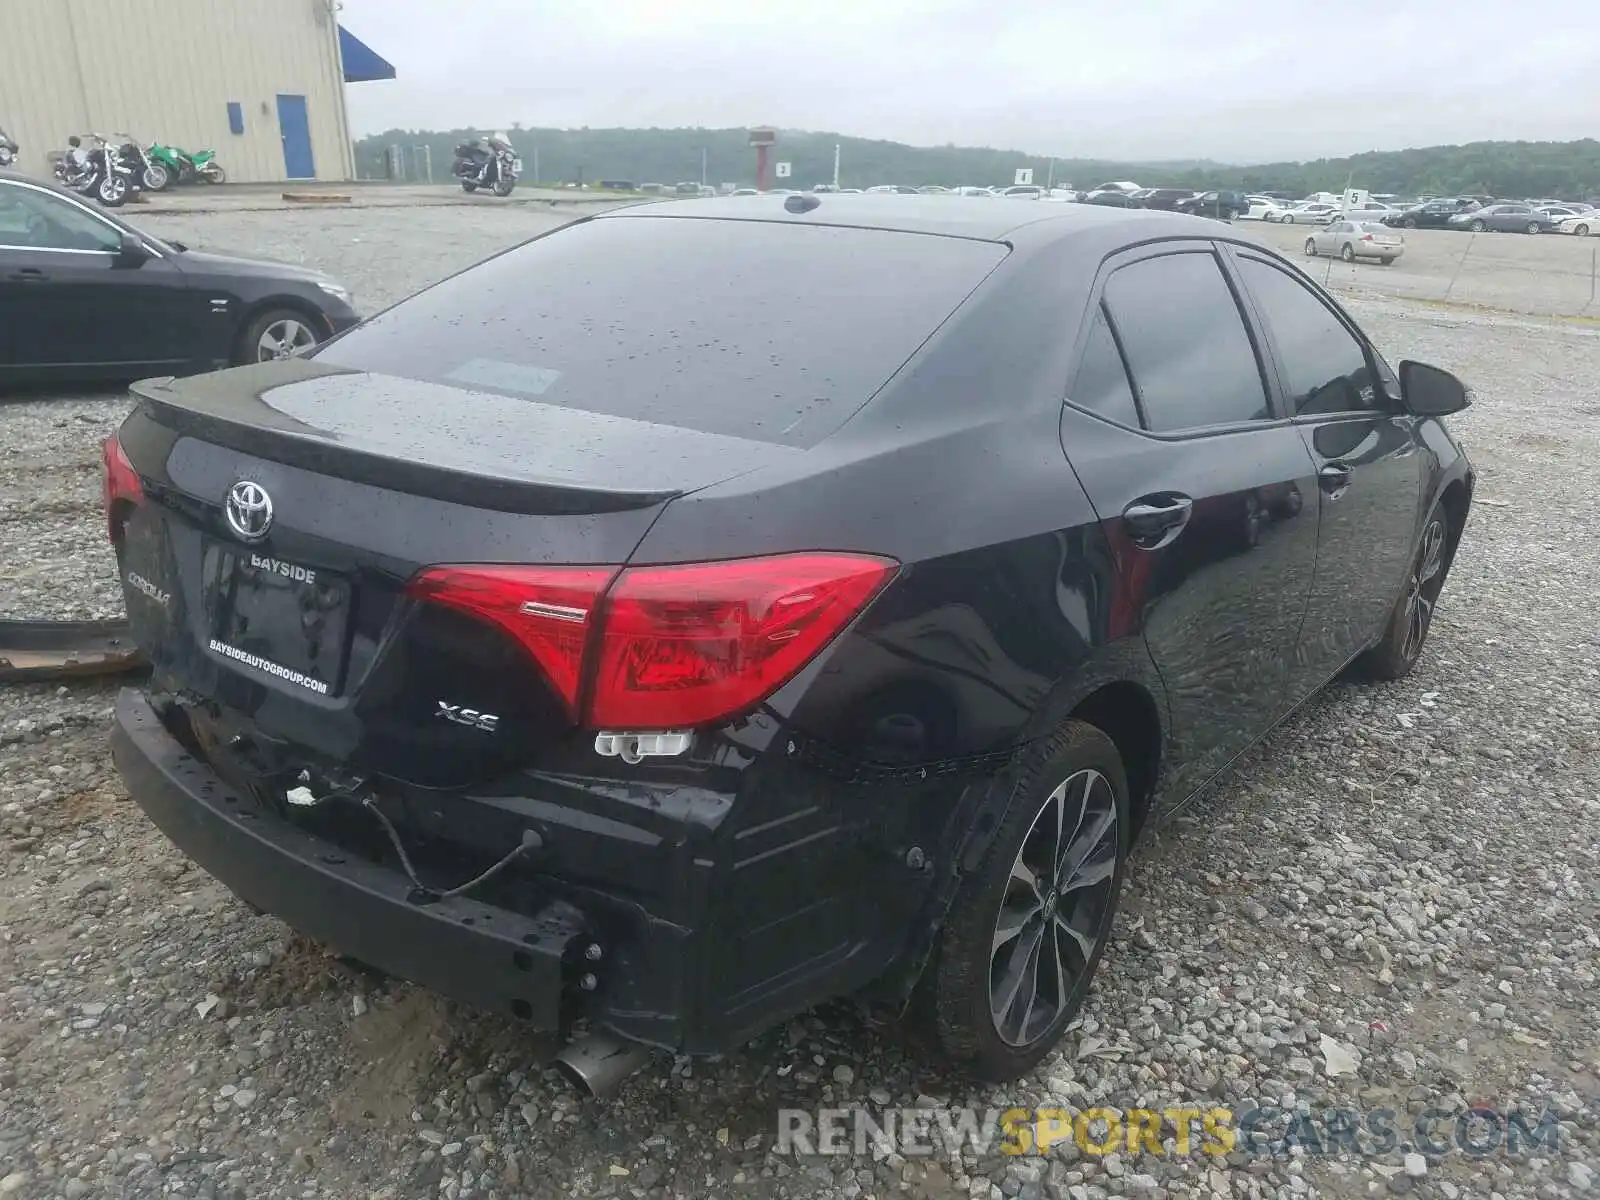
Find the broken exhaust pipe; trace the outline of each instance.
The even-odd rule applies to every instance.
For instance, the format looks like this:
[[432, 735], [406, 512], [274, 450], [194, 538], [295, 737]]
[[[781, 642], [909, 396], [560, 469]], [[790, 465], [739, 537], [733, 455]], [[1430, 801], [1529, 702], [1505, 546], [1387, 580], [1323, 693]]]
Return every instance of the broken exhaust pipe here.
[[594, 1034], [569, 1044], [554, 1058], [557, 1068], [567, 1080], [593, 1097], [602, 1098], [610, 1094], [649, 1058], [649, 1049], [638, 1043], [628, 1042], [603, 1034]]

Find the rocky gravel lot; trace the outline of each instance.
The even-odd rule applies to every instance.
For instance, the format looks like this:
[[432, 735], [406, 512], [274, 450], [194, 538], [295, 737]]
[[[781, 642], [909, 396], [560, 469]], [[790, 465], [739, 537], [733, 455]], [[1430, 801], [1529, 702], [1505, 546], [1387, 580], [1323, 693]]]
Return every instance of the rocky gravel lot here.
[[[1460, 314], [1356, 295], [1351, 305], [1392, 358], [1419, 356], [1460, 372], [1477, 388], [1478, 405], [1453, 423], [1481, 471], [1479, 499], [1420, 670], [1400, 685], [1331, 687], [1136, 857], [1114, 941], [1078, 1029], [1055, 1059], [1022, 1085], [982, 1089], [939, 1074], [898, 1030], [869, 1028], [846, 1005], [811, 1014], [718, 1061], [655, 1059], [608, 1101], [581, 1100], [545, 1065], [549, 1052], [502, 1019], [461, 1011], [417, 988], [373, 978], [249, 911], [181, 859], [126, 800], [105, 750], [113, 684], [0, 687], [0, 1197], [644, 1197], [1240, 1197], [1371, 1196], [1552, 1198], [1600, 1193], [1600, 856], [1599, 557], [1592, 552], [1593, 464], [1600, 455], [1600, 337], [1589, 327]], [[778, 1109], [881, 1106], [1275, 1107], [1260, 1136], [1270, 1149], [1294, 1109], [1394, 1109], [1401, 1142], [1423, 1109], [1559, 1110], [1560, 1141], [1517, 1156], [1391, 1150], [1380, 1155], [1245, 1152], [1087, 1155], [1065, 1143], [1040, 1158], [969, 1149], [926, 1156], [778, 1154]], [[126, 408], [112, 395], [23, 399], [0, 405], [0, 615], [110, 615], [120, 610], [98, 506], [97, 444]], [[369, 310], [551, 222], [541, 213], [485, 208], [145, 217], [153, 231], [208, 245], [319, 264], [346, 279]]]

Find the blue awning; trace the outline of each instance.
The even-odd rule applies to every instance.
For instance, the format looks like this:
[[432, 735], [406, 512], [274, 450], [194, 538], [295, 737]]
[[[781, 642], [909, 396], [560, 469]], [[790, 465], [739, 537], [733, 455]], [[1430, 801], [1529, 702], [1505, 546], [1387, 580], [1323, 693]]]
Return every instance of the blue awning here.
[[340, 25], [338, 29], [345, 82], [359, 82], [395, 78], [397, 73], [395, 67]]

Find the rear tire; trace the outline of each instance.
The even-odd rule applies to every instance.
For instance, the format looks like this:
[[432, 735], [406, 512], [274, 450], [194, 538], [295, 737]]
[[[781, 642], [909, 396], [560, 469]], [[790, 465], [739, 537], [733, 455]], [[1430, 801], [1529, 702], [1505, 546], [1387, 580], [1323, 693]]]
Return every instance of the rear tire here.
[[1402, 223], [1403, 227], [1409, 229], [1413, 229], [1417, 228], [1417, 221], [1413, 218], [1405, 218]]
[[143, 182], [146, 190], [161, 192], [167, 190], [172, 184], [171, 174], [165, 166], [158, 163], [154, 163], [143, 171]]
[[1529, 222], [1525, 229], [1526, 234], [1531, 235], [1536, 235], [1541, 232], [1541, 228], [1538, 223], [1533, 222]]
[[1352, 263], [1356, 258], [1353, 247], [1350, 243], [1346, 243], [1342, 248], [1340, 254], [1341, 259], [1347, 263]]
[[1304, 245], [1304, 254], [1309, 257], [1316, 257], [1318, 252], [1314, 238], [1308, 238]]
[[1426, 522], [1414, 560], [1381, 641], [1356, 661], [1357, 672], [1368, 679], [1397, 681], [1409, 674], [1419, 660], [1431, 627], [1434, 610], [1445, 579], [1453, 552], [1449, 517], [1442, 505], [1436, 503]]
[[1068, 720], [1054, 736], [1035, 747], [1024, 762], [1003, 816], [977, 866], [962, 879], [924, 979], [926, 1015], [941, 1051], [953, 1063], [983, 1080], [1005, 1083], [1027, 1073], [1052, 1053], [1085, 997], [1106, 944], [1122, 883], [1131, 833], [1128, 786], [1118, 749], [1098, 727]]
[[227, 178], [225, 170], [219, 166], [212, 164], [198, 172], [198, 177], [203, 183], [218, 185], [225, 183]]
[[462, 179], [461, 186], [463, 191], [470, 194], [475, 192], [479, 185], [474, 181], [466, 179]]
[[1588, 236], [1589, 230], [1589, 226], [1586, 224], [1579, 224], [1574, 228], [1574, 232], [1577, 236], [1584, 237]]

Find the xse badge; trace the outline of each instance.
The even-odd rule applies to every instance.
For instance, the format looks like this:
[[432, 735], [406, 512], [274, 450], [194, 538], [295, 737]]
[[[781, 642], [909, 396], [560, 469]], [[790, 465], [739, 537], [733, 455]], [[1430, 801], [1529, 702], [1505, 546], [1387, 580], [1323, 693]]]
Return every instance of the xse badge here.
[[485, 713], [481, 711], [451, 704], [439, 699], [435, 715], [453, 723], [491, 733], [495, 732], [499, 719], [497, 715]]

